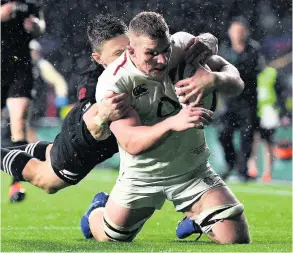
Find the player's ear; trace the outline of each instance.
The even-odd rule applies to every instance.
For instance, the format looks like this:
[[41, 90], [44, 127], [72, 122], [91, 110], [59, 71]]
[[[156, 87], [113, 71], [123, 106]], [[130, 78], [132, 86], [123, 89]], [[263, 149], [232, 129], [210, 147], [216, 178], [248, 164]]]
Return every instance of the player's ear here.
[[134, 49], [131, 45], [127, 45], [126, 47], [130, 55], [134, 55]]
[[91, 56], [92, 56], [92, 57], [97, 63], [102, 64], [101, 61], [100, 54], [99, 54], [95, 52], [93, 52]]

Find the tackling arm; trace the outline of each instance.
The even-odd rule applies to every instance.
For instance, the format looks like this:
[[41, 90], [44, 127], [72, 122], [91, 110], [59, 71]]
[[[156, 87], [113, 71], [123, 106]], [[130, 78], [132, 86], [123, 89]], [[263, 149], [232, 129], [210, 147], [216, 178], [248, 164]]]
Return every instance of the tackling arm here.
[[215, 75], [215, 90], [222, 93], [229, 95], [237, 95], [241, 93], [243, 91], [244, 87], [244, 83], [241, 78], [239, 72], [236, 67], [235, 67], [223, 58], [219, 56], [215, 55], [213, 55], [207, 62], [207, 64], [211, 69]]

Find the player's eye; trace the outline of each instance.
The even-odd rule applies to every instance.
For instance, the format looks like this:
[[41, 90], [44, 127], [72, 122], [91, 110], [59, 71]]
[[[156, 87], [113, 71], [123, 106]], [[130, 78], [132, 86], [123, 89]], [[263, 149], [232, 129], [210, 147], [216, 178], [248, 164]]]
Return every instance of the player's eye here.
[[152, 52], [147, 52], [147, 54], [153, 57], [157, 56], [160, 54], [158, 52], [154, 51]]
[[116, 51], [115, 55], [118, 56], [119, 56], [125, 51], [120, 50], [118, 51]]

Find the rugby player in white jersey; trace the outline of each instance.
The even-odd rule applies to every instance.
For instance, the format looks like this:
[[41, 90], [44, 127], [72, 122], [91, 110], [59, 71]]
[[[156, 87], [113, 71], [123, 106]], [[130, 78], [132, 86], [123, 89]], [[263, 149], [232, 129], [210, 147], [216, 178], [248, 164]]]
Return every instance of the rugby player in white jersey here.
[[[132, 108], [124, 118], [111, 123], [110, 128], [118, 141], [121, 161], [120, 174], [112, 191], [105, 207], [93, 210], [89, 216], [90, 229], [96, 240], [101, 241], [113, 240], [118, 241], [131, 241], [141, 229], [146, 220], [150, 218], [154, 211], [161, 208], [166, 199], [172, 201], [176, 210], [184, 213], [188, 218], [182, 221], [180, 225], [183, 231], [177, 233], [178, 237], [183, 238], [193, 233], [206, 233], [212, 241], [219, 243], [250, 243], [248, 228], [243, 212], [244, 208], [218, 175], [212, 169], [207, 161], [210, 153], [206, 143], [203, 130], [191, 128], [182, 132], [174, 132], [171, 126], [172, 117], [168, 117], [177, 113], [180, 109], [173, 85], [167, 73], [172, 66], [172, 40], [176, 41], [176, 37], [170, 36], [167, 24], [159, 14], [151, 12], [142, 12], [132, 19], [129, 26], [129, 34], [130, 43], [125, 53], [111, 64], [107, 68], [99, 78], [96, 93], [96, 99], [98, 103], [102, 100], [105, 93], [110, 90], [119, 93], [126, 93], [131, 96]], [[237, 70], [222, 58], [217, 56], [213, 56], [206, 62], [212, 71], [207, 71], [201, 68], [197, 80], [189, 80], [199, 83], [201, 93], [214, 91], [238, 95], [243, 89], [244, 85]], [[184, 108], [191, 111], [195, 108], [191, 105]], [[230, 75], [223, 71], [230, 67]]]

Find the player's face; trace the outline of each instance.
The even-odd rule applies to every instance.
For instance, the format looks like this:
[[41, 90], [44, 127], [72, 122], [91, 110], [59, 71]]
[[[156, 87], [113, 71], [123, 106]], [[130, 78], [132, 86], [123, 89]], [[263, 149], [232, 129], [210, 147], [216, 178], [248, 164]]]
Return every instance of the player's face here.
[[116, 37], [105, 42], [104, 43], [100, 51], [100, 58], [99, 63], [105, 66], [109, 65], [111, 63], [115, 60], [125, 51], [126, 47], [129, 43], [129, 40], [127, 36], [123, 34]]
[[235, 22], [235, 23], [232, 24], [229, 30], [229, 36], [231, 40], [231, 41], [235, 43], [245, 41], [247, 37], [247, 30], [245, 26], [240, 23]]
[[161, 79], [164, 77], [169, 60], [171, 51], [171, 41], [170, 36], [165, 35], [167, 37], [156, 40], [152, 40], [146, 36], [139, 36], [139, 42], [133, 47], [134, 51], [135, 62], [138, 69], [143, 72], [153, 77]]

